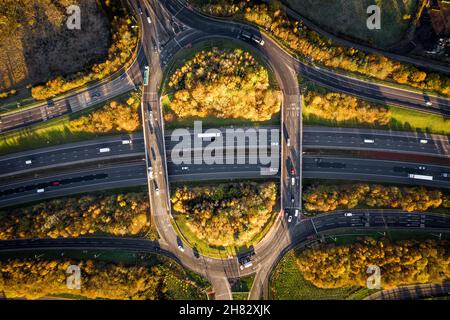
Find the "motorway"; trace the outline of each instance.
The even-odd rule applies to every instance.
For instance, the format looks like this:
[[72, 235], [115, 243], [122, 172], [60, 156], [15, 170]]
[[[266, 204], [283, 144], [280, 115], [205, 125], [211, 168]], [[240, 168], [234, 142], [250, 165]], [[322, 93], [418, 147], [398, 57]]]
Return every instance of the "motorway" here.
[[[305, 126], [303, 132], [303, 146], [304, 150], [313, 149], [379, 151], [437, 157], [446, 159], [450, 158], [449, 136], [389, 131], [361, 129], [335, 128]], [[108, 159], [118, 159], [140, 155], [144, 155], [144, 144], [142, 133], [100, 138], [92, 140], [27, 151], [0, 156], [0, 178], [42, 170], [48, 168], [62, 167], [76, 164], [92, 162]], [[171, 141], [172, 131], [165, 131], [165, 147], [170, 161], [172, 150], [179, 141]], [[271, 130], [277, 130], [279, 127], [261, 127], [257, 130], [263, 129], [268, 131], [267, 142], [270, 146]], [[109, 148], [110, 152], [104, 153], [100, 152], [100, 148]], [[227, 128], [220, 128], [221, 133], [225, 136]], [[364, 139], [372, 139], [374, 143], [365, 143]], [[204, 139], [202, 147], [210, 143]], [[420, 143], [424, 139], [428, 143]], [[124, 142], [132, 141], [129, 145]], [[245, 131], [250, 128], [241, 128]], [[30, 159], [31, 163], [27, 163]]]
[[[265, 35], [262, 35], [265, 41], [264, 50], [270, 61], [276, 65], [284, 64], [293, 72], [301, 72], [303, 76], [331, 89], [356, 95], [372, 101], [400, 106], [437, 114], [450, 115], [450, 103], [449, 99], [378, 83], [361, 80], [339, 74], [334, 71], [299, 61]], [[97, 104], [134, 88], [142, 81], [142, 66], [149, 52], [141, 47], [136, 54], [136, 60], [126, 69], [122, 69], [100, 82], [92, 84], [86, 89], [55, 98], [50, 102], [46, 101], [37, 104], [32, 107], [0, 116], [0, 133], [27, 126], [44, 121]], [[197, 39], [206, 33], [221, 36], [237, 38], [239, 31], [245, 25], [235, 22], [209, 18], [198, 14], [182, 2], [171, 0], [166, 0], [154, 4], [158, 19], [155, 19], [158, 31], [164, 35], [164, 39], [172, 37], [178, 45], [161, 48], [161, 44], [157, 45], [161, 53], [163, 66], [175, 52], [181, 48], [183, 44], [182, 39], [190, 36], [189, 33], [197, 33], [192, 39]], [[175, 33], [174, 31], [183, 31], [182, 27], [176, 28], [172, 26], [183, 26], [182, 22], [193, 29], [187, 32]], [[252, 27], [245, 26], [250, 32], [258, 34], [261, 32]], [[433, 102], [431, 107], [425, 106], [427, 101]], [[143, 28], [149, 28], [144, 19]], [[144, 47], [150, 41], [142, 41]], [[178, 20], [181, 22], [175, 25], [174, 21]], [[144, 30], [145, 37], [150, 34]], [[290, 87], [295, 88], [293, 82]], [[176, 19], [170, 18], [175, 15]], [[153, 40], [152, 44], [158, 43]]]
[[91, 84], [85, 89], [79, 89], [74, 91], [47, 101], [37, 103], [30, 107], [7, 113], [0, 115], [0, 133], [8, 132], [15, 129], [24, 128], [31, 125], [56, 118], [70, 113], [79, 111], [84, 109], [106, 101], [111, 98], [127, 92], [135, 88], [138, 83], [142, 80], [141, 70], [140, 66], [145, 57], [139, 49], [135, 61], [126, 69], [122, 68], [112, 75], [98, 82]]
[[[35, 173], [17, 178], [12, 182], [7, 178], [0, 184], [0, 207], [47, 199], [52, 197], [112, 188], [146, 184], [146, 168], [143, 150], [135, 154], [140, 158], [132, 161], [122, 155], [116, 158], [117, 164], [103, 164], [104, 157], [99, 157], [96, 162], [92, 163], [85, 169], [74, 169], [70, 167], [62, 173]], [[419, 164], [412, 162], [369, 159], [338, 156], [330, 156], [304, 155], [302, 173], [304, 179], [315, 179], [382, 182], [389, 183], [419, 185], [441, 188], [450, 188], [450, 177], [442, 177], [442, 173], [450, 173], [450, 166], [445, 166], [426, 164], [424, 170], [418, 170]], [[266, 179], [272, 177], [261, 174], [261, 170], [264, 166], [257, 162], [258, 156], [255, 150], [247, 149], [242, 164], [236, 163], [241, 155], [235, 154], [235, 163], [227, 164], [225, 158], [226, 152], [223, 152], [223, 163], [213, 164], [174, 164], [170, 159], [170, 149], [168, 149], [169, 160], [167, 161], [168, 177], [170, 182], [205, 181], [210, 180]], [[86, 179], [64, 183], [65, 179], [87, 176], [101, 173], [109, 174], [107, 178], [99, 180]], [[412, 179], [408, 177], [409, 173], [433, 176], [433, 181]], [[159, 176], [161, 180], [165, 180], [164, 167], [155, 167], [153, 176]], [[35, 191], [43, 187], [46, 191], [40, 194]], [[96, 155], [98, 148], [95, 144], [92, 153]], [[273, 179], [279, 177], [280, 173], [272, 175]], [[63, 182], [55, 186], [53, 182]], [[124, 145], [116, 143], [118, 148]], [[50, 155], [48, 159], [56, 159]], [[193, 162], [198, 158], [192, 157]], [[151, 196], [160, 194], [155, 192]], [[127, 145], [125, 149], [131, 148]]]
[[[320, 84], [332, 87], [335, 90], [355, 94], [361, 97], [384, 104], [391, 104], [437, 114], [450, 116], [450, 100], [448, 99], [387, 85], [362, 80], [339, 74], [334, 71], [300, 61], [294, 57], [269, 37], [254, 27], [234, 21], [203, 16], [195, 11], [189, 6], [185, 6], [184, 2], [172, 0], [161, 1], [172, 14], [185, 24], [199, 30], [203, 30], [211, 34], [237, 38], [241, 29], [244, 28], [251, 33], [261, 36], [265, 42], [263, 48], [259, 48], [271, 63], [277, 68], [280, 66], [286, 66], [291, 72], [283, 73], [285, 80], [289, 80], [290, 76], [293, 72], [301, 73], [305, 77]], [[291, 81], [284, 89], [290, 90], [286, 94], [294, 93], [296, 84]], [[424, 106], [427, 101], [432, 103], [431, 107]], [[285, 101], [287, 107], [291, 101]]]
[[[296, 222], [289, 233], [281, 233], [271, 232], [269, 241], [266, 237], [255, 248], [256, 254], [253, 259], [254, 264], [251, 269], [240, 270], [236, 259], [213, 259], [202, 256], [195, 256], [191, 259], [182, 258], [175, 252], [177, 259], [185, 266], [194, 270], [210, 279], [219, 280], [215, 275], [225, 272], [227, 278], [238, 278], [257, 271], [256, 283], [261, 285], [254, 286], [250, 296], [255, 299], [261, 297], [266, 290], [267, 283], [266, 279], [271, 269], [272, 265], [265, 262], [274, 260], [284, 249], [293, 247], [317, 237], [321, 237], [325, 232], [336, 231], [350, 228], [355, 231], [367, 232], [376, 230], [381, 232], [391, 229], [430, 232], [435, 234], [449, 229], [450, 217], [445, 215], [409, 213], [391, 210], [353, 210], [353, 217], [346, 217], [342, 212], [338, 212], [320, 215], [311, 219]], [[145, 239], [127, 238], [84, 237], [72, 239], [23, 239], [0, 241], [0, 252], [48, 249], [67, 250], [75, 249], [110, 250], [128, 250], [138, 252], [145, 252], [160, 253], [174, 257], [173, 251], [169, 250], [166, 244], [156, 243]], [[286, 224], [285, 220], [277, 220], [279, 224]]]
[[[166, 159], [168, 153], [158, 93], [162, 78], [164, 67], [174, 54], [187, 45], [213, 38], [222, 37], [238, 41], [244, 46], [250, 45], [237, 39], [244, 25], [235, 22], [209, 18], [199, 14], [179, 1], [141, 1], [145, 13], [138, 14], [141, 31], [141, 47], [136, 60], [126, 74], [109, 82], [97, 84], [69, 98], [56, 99], [54, 109], [61, 113], [68, 112], [68, 108], [78, 110], [128, 90], [141, 82], [143, 66], [148, 65], [151, 72], [150, 82], [143, 86], [143, 141], [145, 148], [140, 154], [145, 154], [143, 159], [107, 165], [92, 160], [104, 160], [138, 152], [139, 143], [142, 149], [142, 141], [127, 145], [117, 140], [110, 145], [111, 154], [100, 156], [98, 147], [108, 143], [103, 141], [96, 145], [79, 145], [69, 151], [45, 150], [54, 154], [53, 164], [74, 163], [74, 152], [98, 167], [24, 179], [2, 184], [0, 206], [16, 204], [76, 193], [111, 188], [141, 185], [148, 185], [152, 216], [161, 237], [159, 243], [161, 248], [176, 255], [183, 265], [207, 277], [216, 291], [216, 298], [231, 298], [228, 280], [257, 271], [257, 278], [252, 295], [259, 297], [266, 283], [265, 279], [273, 263], [285, 248], [320, 232], [337, 228], [352, 227], [359, 228], [362, 218], [357, 222], [338, 213], [287, 224], [286, 219], [280, 216], [268, 234], [256, 247], [256, 255], [253, 259], [254, 267], [241, 272], [236, 258], [220, 260], [196, 255], [189, 246], [182, 253], [178, 247], [183, 246], [172, 225], [169, 198], [169, 177], [173, 181], [187, 181], [191, 179], [222, 179], [250, 177], [256, 174], [260, 177], [259, 165], [254, 166], [238, 165], [232, 173], [228, 166], [218, 165], [213, 169], [203, 164], [191, 165], [188, 171]], [[329, 160], [344, 163], [344, 169], [316, 168], [314, 158], [305, 157], [302, 164], [302, 140], [307, 140], [302, 131], [300, 90], [297, 79], [298, 72], [312, 80], [345, 92], [352, 90], [361, 96], [379, 102], [388, 103], [444, 115], [450, 115], [449, 100], [433, 96], [427, 97], [422, 94], [350, 78], [316, 66], [305, 64], [294, 58], [269, 37], [261, 35], [265, 42], [264, 46], [252, 44], [254, 49], [259, 51], [273, 70], [283, 94], [281, 161], [281, 185], [282, 207], [301, 207], [301, 186], [291, 187], [286, 164], [293, 163], [296, 176], [301, 178], [301, 167], [305, 178], [309, 168], [319, 176], [350, 177], [357, 178], [368, 174], [380, 167], [388, 168], [385, 178], [404, 177], [405, 173], [393, 171], [398, 163], [349, 158], [333, 158]], [[424, 230], [448, 229], [448, 218], [438, 216], [414, 214], [405, 218], [405, 212], [364, 212], [364, 228], [417, 228]], [[418, 137], [397, 135], [391, 149], [405, 148], [411, 152], [430, 153], [445, 157], [448, 153], [448, 137], [427, 138], [430, 142], [425, 146], [417, 142]], [[330, 148], [335, 142], [339, 147], [348, 148], [353, 143], [354, 147], [361, 148], [361, 136], [350, 139], [349, 132], [332, 133], [324, 129], [311, 134], [311, 149], [316, 147], [316, 137]], [[18, 119], [1, 118], [0, 128], [3, 132], [48, 119], [46, 112], [39, 106], [35, 116], [28, 119], [29, 110], [12, 115]], [[19, 172], [31, 173], [33, 169], [46, 168], [50, 163], [42, 153], [32, 160], [32, 167], [25, 163], [32, 154], [24, 153], [17, 163], [9, 158], [0, 159]], [[82, 238], [73, 241], [88, 241], [81, 246], [91, 246], [97, 248], [103, 244], [112, 248], [132, 249], [134, 245], [121, 243], [126, 239], [115, 238], [99, 241], [99, 238]], [[377, 137], [371, 148], [383, 147], [394, 140]], [[19, 241], [16, 246], [13, 242], [0, 242], [9, 248], [26, 249], [27, 243]], [[426, 170], [435, 175], [446, 168], [428, 165]], [[449, 182], [436, 179], [436, 185], [448, 187]], [[153, 179], [148, 179], [147, 167], [153, 167]], [[244, 27], [255, 35], [261, 33], [253, 27]], [[433, 101], [433, 107], [424, 107], [426, 99]], [[23, 240], [33, 241], [35, 248], [44, 240]], [[36, 193], [38, 187], [43, 187], [46, 192]], [[151, 18], [152, 23], [147, 23], [146, 14]], [[60, 239], [53, 246], [62, 246]], [[4, 170], [2, 174], [6, 176], [10, 170]], [[156, 250], [149, 243], [148, 250]], [[205, 173], [206, 167], [213, 172]], [[70, 98], [78, 100], [66, 102]]]

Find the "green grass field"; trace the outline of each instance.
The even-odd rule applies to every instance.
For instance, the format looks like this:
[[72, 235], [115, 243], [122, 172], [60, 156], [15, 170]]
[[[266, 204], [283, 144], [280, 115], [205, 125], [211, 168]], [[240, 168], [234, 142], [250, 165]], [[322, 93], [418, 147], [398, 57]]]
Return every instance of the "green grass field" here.
[[[384, 48], [391, 46], [402, 40], [409, 26], [410, 21], [402, 17], [409, 15], [413, 16], [417, 8], [418, 0], [384, 0], [380, 1], [364, 0], [323, 0], [319, 1], [313, 0], [287, 0], [284, 2], [301, 15], [315, 23], [326, 30], [337, 35], [343, 34], [352, 38], [359, 39], [379, 47]], [[366, 25], [366, 21], [368, 16], [366, 12], [368, 6], [375, 4], [381, 8], [381, 29], [377, 30], [369, 30]]]
[[295, 259], [296, 261], [295, 253], [291, 250], [284, 256], [274, 271], [271, 280], [271, 299], [280, 300], [324, 300], [361, 299], [370, 294], [370, 290], [363, 288], [361, 289], [356, 287], [335, 289], [321, 289], [316, 287], [304, 279], [302, 273], [297, 269]]
[[244, 293], [238, 292], [237, 293], [233, 292], [232, 295], [233, 300], [248, 300], [248, 293]]
[[431, 133], [444, 134], [450, 134], [450, 118], [445, 118], [442, 116], [430, 114], [425, 113], [421, 112], [397, 107], [389, 106], [389, 111], [390, 109], [392, 115], [392, 119], [390, 125], [389, 124], [390, 129], [398, 130], [415, 131], [422, 131]]
[[242, 277], [236, 280], [236, 281], [231, 287], [232, 294], [233, 300], [248, 300], [249, 295], [255, 278], [255, 274], [251, 274], [253, 275]]
[[232, 286], [231, 288], [232, 292], [243, 292], [248, 293], [251, 289], [255, 278], [255, 274], [252, 274], [252, 275], [244, 277], [239, 278]]

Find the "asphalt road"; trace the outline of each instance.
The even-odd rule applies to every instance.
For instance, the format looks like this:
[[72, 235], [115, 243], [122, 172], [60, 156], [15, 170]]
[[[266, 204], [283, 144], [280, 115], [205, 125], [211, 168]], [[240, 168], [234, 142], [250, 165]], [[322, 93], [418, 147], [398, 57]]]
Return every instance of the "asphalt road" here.
[[[260, 36], [264, 39], [265, 43], [261, 49], [269, 61], [276, 66], [285, 65], [293, 71], [300, 73], [305, 77], [320, 84], [331, 87], [335, 90], [355, 94], [361, 97], [381, 103], [401, 106], [431, 113], [440, 114], [450, 116], [450, 100], [448, 99], [396, 87], [358, 79], [339, 74], [332, 70], [302, 62], [292, 56], [269, 37], [263, 34], [256, 28], [233, 21], [207, 17], [199, 14], [183, 2], [172, 0], [164, 0], [160, 2], [165, 5], [167, 9], [185, 24], [199, 30], [203, 30], [211, 34], [236, 37], [241, 29], [244, 28], [249, 32]], [[295, 85], [291, 79], [288, 86], [284, 88], [286, 90], [285, 94], [295, 94]], [[283, 72], [283, 76], [289, 79], [291, 72]], [[428, 101], [433, 105], [429, 107], [424, 104]]]
[[[145, 162], [141, 160], [131, 162], [125, 159], [123, 163], [108, 165], [97, 163], [88, 168], [78, 170], [72, 169], [64, 173], [29, 176], [9, 182], [0, 184], [0, 207], [77, 193], [121, 187], [136, 185], [143, 185], [147, 183]], [[405, 162], [330, 156], [318, 156], [304, 155], [303, 160], [303, 177], [313, 179], [329, 179], [355, 181], [366, 181], [402, 184], [421, 185], [440, 188], [450, 188], [450, 178], [443, 177], [441, 173], [449, 173], [449, 166], [425, 165], [425, 170], [417, 169], [421, 164]], [[238, 156], [235, 164], [216, 164], [192, 164], [188, 166], [175, 164], [171, 161], [167, 161], [169, 182], [205, 181], [210, 180], [255, 179], [259, 178], [268, 179], [267, 175], [261, 175], [261, 163], [250, 164], [249, 159], [256, 159], [257, 155], [250, 151], [246, 156], [246, 164], [237, 164]], [[57, 181], [61, 181], [68, 178], [88, 176], [93, 174], [108, 174], [108, 179], [92, 180], [87, 180], [55, 186], [40, 186], [38, 185]], [[423, 175], [434, 176], [432, 181], [412, 179], [408, 177], [409, 172], [417, 172]], [[153, 175], [161, 177], [158, 181], [165, 179], [164, 167], [155, 165]], [[161, 196], [161, 191], [157, 192], [150, 193], [155, 202], [164, 200], [167, 195]], [[45, 188], [45, 193], [37, 193], [38, 188]], [[279, 178], [280, 172], [272, 177]], [[319, 165], [316, 159], [321, 159]], [[12, 194], [10, 190], [15, 190]]]
[[[4, 183], [0, 186], [0, 190], [3, 194], [0, 198], [0, 207], [10, 206], [29, 202], [40, 201], [47, 199], [81, 193], [125, 187], [130, 187], [142, 185], [146, 184], [146, 170], [142, 160], [140, 161], [128, 162], [112, 165], [97, 165], [87, 169], [79, 170], [75, 170], [65, 173], [48, 175], [28, 178], [21, 180], [15, 180], [8, 183]], [[37, 192], [38, 189], [45, 189], [41, 194]], [[57, 182], [59, 185], [52, 185], [52, 182]], [[15, 193], [9, 193], [9, 190], [15, 190]]]
[[[264, 50], [272, 63], [279, 66], [281, 61], [291, 69], [301, 73], [309, 79], [327, 87], [378, 102], [400, 106], [437, 114], [450, 115], [450, 100], [448, 99], [377, 83], [361, 80], [338, 74], [333, 70], [322, 68], [298, 61], [269, 38], [262, 34], [265, 41]], [[132, 89], [142, 81], [142, 66], [147, 56], [140, 47], [136, 59], [128, 69], [122, 69], [109, 77], [88, 87], [55, 99], [38, 103], [32, 107], [0, 116], [0, 133], [27, 126], [50, 119], [97, 104]], [[156, 12], [153, 22], [164, 41], [173, 37], [177, 41], [184, 24], [198, 30], [219, 36], [229, 36], [236, 38], [243, 25], [236, 22], [207, 18], [186, 7], [183, 1], [166, 0], [154, 4], [152, 14]], [[246, 29], [253, 33], [260, 34], [260, 30], [247, 26]], [[161, 51], [161, 44], [154, 41], [149, 43], [152, 47], [156, 45]], [[180, 48], [163, 49], [169, 57], [173, 49], [179, 50]], [[295, 86], [293, 83], [289, 86], [294, 89], [287, 92], [295, 94]], [[148, 29], [147, 22], [144, 17], [141, 24]], [[428, 101], [433, 102], [431, 107], [424, 105]], [[164, 58], [160, 60], [164, 64], [169, 60]], [[144, 35], [149, 34], [144, 29]], [[149, 44], [143, 42], [144, 47]]]
[[[5, 252], [31, 250], [47, 250], [51, 249], [64, 250], [76, 249], [127, 250], [139, 252], [161, 253], [175, 258], [186, 267], [195, 270], [202, 275], [217, 281], [222, 279], [214, 276], [224, 272], [228, 278], [235, 278], [245, 276], [257, 271], [257, 277], [254, 281], [262, 281], [267, 287], [267, 281], [263, 281], [270, 271], [271, 265], [265, 262], [270, 261], [275, 261], [287, 247], [292, 247], [309, 240], [320, 238], [324, 232], [335, 230], [351, 228], [363, 232], [376, 230], [382, 232], [389, 229], [414, 230], [436, 233], [449, 228], [450, 216], [412, 213], [390, 210], [353, 210], [353, 217], [346, 217], [342, 212], [338, 212], [320, 215], [311, 219], [292, 222], [293, 226], [290, 233], [270, 232], [270, 241], [266, 238], [255, 247], [255, 255], [252, 259], [253, 264], [251, 268], [240, 270], [236, 258], [228, 259], [212, 259], [201, 256], [193, 259], [187, 259], [178, 252], [172, 252], [166, 244], [158, 244], [148, 240], [113, 237], [109, 238], [101, 237], [85, 237], [73, 239], [24, 239], [0, 241], [0, 251]], [[252, 298], [259, 298], [263, 293], [264, 285], [255, 285], [252, 291]], [[287, 223], [284, 219], [278, 219], [274, 227], [276, 231], [285, 230]], [[192, 249], [186, 247], [187, 251]]]
[[[449, 173], [449, 166], [426, 165], [424, 170], [419, 169], [420, 164], [409, 162], [369, 159], [345, 157], [325, 156], [327, 157], [307, 155], [303, 157], [303, 178], [320, 179], [330, 179], [356, 181], [366, 181], [392, 183], [418, 185], [442, 188], [450, 188], [450, 178], [442, 176], [442, 173]], [[409, 178], [408, 174], [414, 174], [434, 177], [432, 181], [424, 180], [420, 180]]]
[[[109, 159], [121, 159], [134, 156], [144, 155], [144, 142], [141, 132], [136, 134], [107, 137], [86, 141], [27, 151], [8, 155], [0, 157], [0, 178], [21, 174], [30, 173], [48, 168], [65, 167], [82, 163], [100, 162]], [[303, 146], [304, 150], [317, 149], [350, 150], [379, 151], [386, 151], [403, 154], [416, 154], [450, 159], [450, 146], [448, 136], [377, 130], [337, 128], [315, 127], [305, 126], [303, 134]], [[177, 166], [173, 165], [172, 156], [175, 148], [181, 149], [178, 145], [184, 138], [191, 142], [191, 149], [185, 149], [186, 154], [190, 154], [193, 162], [196, 150], [203, 150], [212, 142], [205, 138], [199, 144], [200, 148], [194, 146], [194, 136], [191, 129], [189, 136], [180, 136], [179, 140], [174, 137], [172, 142], [171, 131], [165, 131], [165, 147], [170, 170], [172, 176], [188, 165]], [[258, 144], [250, 143], [248, 136], [245, 141], [245, 155], [251, 154], [256, 160], [258, 153]], [[261, 127], [256, 130], [260, 142], [259, 134], [264, 129], [267, 133], [267, 145], [270, 146], [272, 141], [278, 141], [270, 135], [274, 129], [278, 130], [278, 127]], [[226, 128], [220, 128], [223, 138], [223, 145], [226, 146]], [[208, 172], [207, 166], [200, 166], [196, 170]], [[250, 128], [241, 128], [244, 132], [237, 135], [239, 136], [245, 135]], [[109, 152], [100, 153], [101, 148], [110, 148]], [[364, 143], [365, 139], [373, 140], [373, 143]], [[420, 143], [424, 139], [428, 143]], [[225, 156], [228, 149], [223, 150]], [[230, 164], [229, 169], [234, 169]], [[32, 164], [27, 163], [30, 159]]]
[[413, 300], [424, 299], [432, 297], [437, 297], [450, 295], [450, 282], [440, 284], [422, 284], [406, 286], [402, 286], [397, 288], [387, 290], [383, 290], [375, 293], [364, 299], [367, 300]]
[[[103, 160], [112, 159], [118, 160], [122, 158], [127, 158], [142, 155], [144, 151], [144, 144], [141, 133], [118, 136], [101, 138], [51, 147], [27, 151], [8, 155], [0, 157], [0, 178], [21, 174], [30, 173], [35, 171], [49, 169], [53, 170], [59, 167], [63, 167], [94, 162], [99, 162]], [[100, 153], [100, 149], [108, 149], [109, 151]]]
[[[154, 181], [148, 181], [146, 175], [146, 163], [126, 163], [101, 169], [101, 178], [95, 175], [97, 169], [90, 171], [87, 176], [80, 172], [73, 172], [53, 177], [37, 178], [30, 181], [18, 181], [7, 185], [8, 189], [24, 187], [30, 188], [21, 192], [21, 197], [16, 194], [3, 195], [0, 204], [24, 201], [40, 200], [46, 197], [90, 191], [105, 188], [131, 185], [148, 184], [153, 217], [161, 237], [160, 246], [178, 256], [185, 266], [208, 277], [216, 290], [219, 298], [230, 298], [229, 285], [225, 279], [245, 275], [261, 269], [266, 270], [283, 249], [295, 241], [304, 239], [319, 230], [333, 229], [336, 225], [326, 221], [321, 226], [322, 218], [317, 218], [319, 225], [313, 219], [303, 223], [298, 221], [288, 226], [284, 217], [279, 217], [267, 236], [257, 246], [253, 269], [241, 272], [235, 258], [224, 260], [212, 259], [201, 256], [197, 258], [191, 248], [186, 247], [183, 252], [179, 251], [180, 242], [171, 224], [167, 171], [170, 175], [170, 164], [165, 161], [166, 152], [164, 138], [164, 129], [161, 125], [161, 109], [159, 103], [158, 90], [162, 75], [162, 69], [173, 54], [187, 44], [212, 36], [221, 36], [236, 39], [243, 26], [234, 22], [206, 18], [185, 7], [182, 2], [165, 0], [156, 4], [152, 1], [143, 3], [150, 13], [152, 23], [147, 23], [144, 17], [140, 18], [143, 46], [138, 56], [146, 59], [137, 61], [130, 76], [121, 77], [121, 81], [129, 83], [105, 84], [106, 88], [100, 92], [92, 90], [104, 84], [95, 85], [79, 97], [77, 103], [68, 103], [71, 109], [83, 108], [90, 103], [95, 103], [108, 96], [113, 96], [128, 86], [133, 87], [131, 79], [142, 78], [141, 71], [146, 63], [150, 64], [151, 76], [150, 84], [144, 89], [144, 140], [149, 155], [145, 159], [151, 162], [155, 176]], [[266, 44], [262, 46], [251, 43], [255, 49], [260, 51], [273, 69], [284, 95], [284, 102], [282, 122], [283, 133], [282, 164], [288, 164], [291, 160], [297, 170], [293, 175], [300, 175], [299, 169], [302, 165], [306, 173], [306, 162], [303, 166], [300, 161], [302, 153], [301, 136], [301, 105], [296, 74], [301, 72], [307, 77], [314, 81], [333, 84], [336, 90], [355, 90], [361, 96], [380, 102], [385, 102], [417, 109], [448, 115], [449, 100], [436, 97], [425, 97], [420, 94], [386, 86], [349, 78], [324, 69], [304, 64], [293, 58], [268, 37], [261, 35]], [[289, 175], [286, 171], [288, 166], [283, 165], [281, 174], [282, 198], [287, 199], [294, 196], [294, 207], [300, 206], [301, 189], [289, 189]], [[370, 173], [377, 165], [366, 160], [344, 159], [336, 159], [359, 167], [366, 173], [368, 164]], [[42, 193], [37, 194], [34, 186], [51, 182], [54, 178], [68, 182], [57, 186], [50, 186]], [[422, 229], [433, 228], [434, 223], [448, 227], [447, 222], [427, 221], [425, 216]], [[9, 128], [18, 127], [34, 122], [34, 117], [21, 124], [12, 124], [14, 120], [4, 122], [2, 117], [2, 125], [7, 124]], [[357, 169], [350, 173], [343, 170], [336, 170], [336, 175], [347, 176], [358, 174]], [[240, 179], [244, 173], [252, 174], [250, 168], [236, 168]], [[149, 102], [154, 117], [153, 130], [149, 126]], [[403, 222], [394, 219], [389, 227], [403, 227]], [[178, 175], [188, 178], [192, 174], [194, 167]], [[330, 170], [321, 168], [317, 175], [330, 174]], [[342, 225], [351, 227], [353, 223], [351, 219], [347, 219]], [[433, 107], [424, 107], [425, 100], [433, 101]], [[427, 170], [437, 173], [438, 168], [428, 166]], [[255, 291], [262, 291], [262, 285], [258, 281]], [[261, 33], [253, 28], [245, 27], [253, 33]], [[217, 173], [226, 168], [217, 168], [214, 173], [217, 179]], [[258, 272], [257, 277], [263, 279], [264, 272]], [[41, 121], [46, 119], [41, 108]], [[119, 248], [121, 239], [114, 240]], [[223, 177], [230, 178], [229, 170]], [[384, 228], [387, 219], [382, 218]], [[165, 42], [162, 38], [173, 39]], [[109, 179], [103, 182], [94, 180]], [[331, 213], [326, 217], [334, 217]], [[374, 220], [374, 228], [378, 223]], [[395, 213], [385, 213], [389, 216]]]
[[121, 69], [112, 75], [100, 81], [66, 94], [49, 100], [37, 103], [31, 107], [0, 115], [0, 133], [8, 132], [19, 128], [23, 128], [41, 122], [56, 118], [69, 113], [79, 111], [92, 106], [106, 101], [111, 98], [132, 90], [142, 81], [140, 66], [145, 58], [141, 49], [137, 55], [130, 67]]

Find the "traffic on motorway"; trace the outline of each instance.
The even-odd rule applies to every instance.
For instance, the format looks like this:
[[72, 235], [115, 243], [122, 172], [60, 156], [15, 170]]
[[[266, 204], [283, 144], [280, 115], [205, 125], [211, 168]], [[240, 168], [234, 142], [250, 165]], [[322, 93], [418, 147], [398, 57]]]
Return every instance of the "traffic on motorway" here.
[[[160, 236], [159, 243], [143, 239], [112, 238], [46, 239], [0, 241], [0, 251], [51, 248], [108, 248], [167, 254], [210, 280], [216, 295], [232, 298], [229, 280], [255, 273], [259, 274], [251, 293], [259, 298], [268, 280], [271, 268], [284, 250], [325, 232], [345, 228], [357, 230], [416, 229], [437, 231], [449, 228], [450, 218], [436, 214], [409, 213], [398, 210], [373, 210], [359, 209], [333, 212], [326, 215], [313, 216], [302, 208], [303, 179], [351, 181], [365, 181], [425, 186], [450, 190], [450, 136], [424, 133], [325, 127], [303, 125], [301, 91], [297, 74], [323, 86], [378, 102], [445, 116], [450, 116], [450, 103], [448, 99], [354, 78], [297, 59], [264, 32], [236, 21], [212, 18], [197, 12], [183, 1], [167, 0], [159, 1], [137, 0], [129, 3], [135, 11], [141, 38], [136, 58], [128, 68], [123, 68], [108, 78], [85, 88], [8, 114], [0, 115], [0, 133], [26, 128], [33, 124], [83, 110], [133, 89], [140, 91], [142, 98], [140, 109], [142, 128], [140, 133], [114, 136], [0, 155], [0, 209], [53, 198], [103, 190], [141, 186], [147, 189], [152, 221]], [[218, 128], [215, 133], [197, 132], [187, 128], [182, 135], [165, 129], [160, 91], [166, 68], [175, 54], [196, 44], [216, 38], [249, 46], [268, 61], [283, 95], [283, 105], [279, 126], [264, 126], [245, 128], [235, 137], [245, 142], [245, 146], [219, 144], [233, 127]], [[180, 236], [173, 223], [170, 183], [254, 179], [269, 179], [279, 181], [280, 211], [265, 239], [241, 254], [224, 259], [205, 257]], [[262, 146], [246, 136], [245, 129], [260, 133], [267, 130]], [[214, 163], [204, 162], [206, 151], [214, 144]], [[276, 162], [260, 162], [261, 154], [276, 156]], [[179, 138], [195, 142], [191, 145], [181, 147]], [[389, 153], [389, 157], [374, 159], [374, 154]], [[352, 155], [364, 150], [363, 156]]]

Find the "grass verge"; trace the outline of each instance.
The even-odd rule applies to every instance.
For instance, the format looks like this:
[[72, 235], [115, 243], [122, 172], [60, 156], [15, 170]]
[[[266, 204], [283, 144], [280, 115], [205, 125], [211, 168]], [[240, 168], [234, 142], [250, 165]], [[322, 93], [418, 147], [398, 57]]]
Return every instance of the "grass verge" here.
[[[442, 134], [446, 135], [450, 134], [450, 119], [443, 116], [395, 106], [383, 106], [391, 112], [390, 121], [387, 125], [367, 124], [354, 121], [337, 121], [325, 119], [317, 116], [306, 105], [302, 94], [303, 104], [302, 112], [303, 120], [303, 124], [308, 125], [316, 125], [332, 127], [346, 127], [390, 130], [416, 132], [423, 132], [435, 134]], [[304, 85], [307, 90], [314, 92], [331, 92], [331, 91], [312, 82], [301, 79], [301, 85]], [[357, 97], [355, 98], [363, 100]]]
[[[298, 269], [296, 265], [296, 256], [301, 253], [301, 249], [295, 248], [285, 254], [273, 271], [270, 280], [270, 298], [278, 300], [360, 300], [377, 291], [364, 288], [355, 287], [332, 289], [325, 289], [317, 288], [309, 282], [305, 280], [302, 274]], [[422, 240], [427, 239], [436, 239], [436, 236], [429, 233], [413, 231], [408, 231], [388, 230], [385, 234], [381, 232], [370, 232], [358, 233], [353, 229], [340, 230], [338, 234], [329, 233], [323, 236], [327, 242], [334, 242], [338, 244], [350, 244], [355, 242], [359, 237], [368, 236], [375, 238], [386, 237], [393, 241], [412, 239]], [[441, 239], [450, 239], [450, 233], [444, 233]]]

